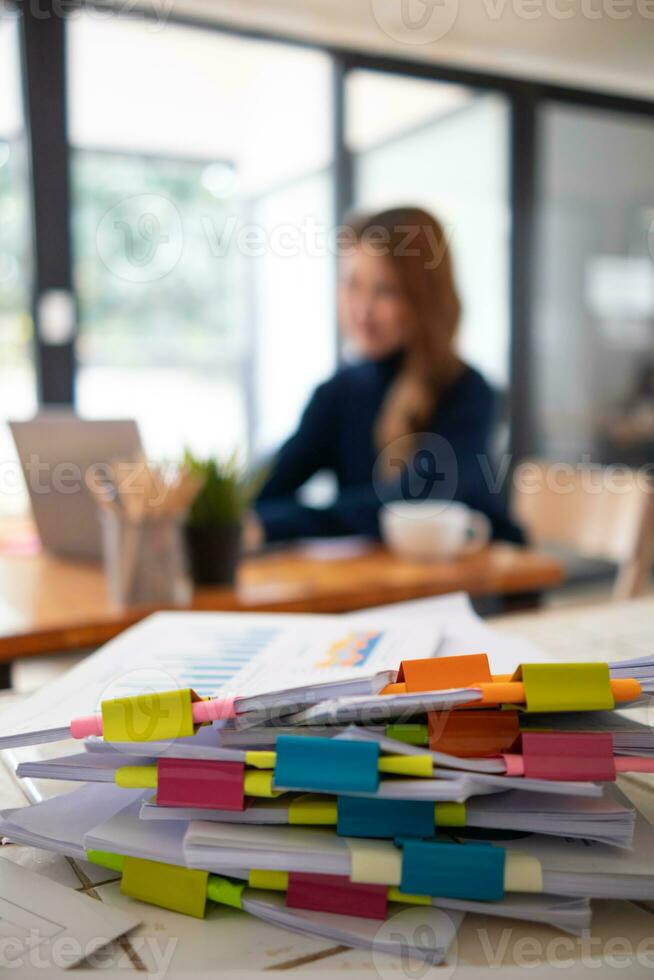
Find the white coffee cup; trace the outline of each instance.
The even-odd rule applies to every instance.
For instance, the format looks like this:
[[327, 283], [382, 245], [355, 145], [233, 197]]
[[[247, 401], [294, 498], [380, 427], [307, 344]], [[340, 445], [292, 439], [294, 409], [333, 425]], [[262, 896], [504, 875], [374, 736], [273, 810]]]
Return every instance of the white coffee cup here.
[[491, 535], [491, 526], [487, 517], [482, 513], [472, 510], [460, 502], [415, 501], [393, 501], [385, 505], [380, 512], [380, 526], [385, 544], [400, 557], [417, 560], [441, 560], [475, 553], [487, 544]]

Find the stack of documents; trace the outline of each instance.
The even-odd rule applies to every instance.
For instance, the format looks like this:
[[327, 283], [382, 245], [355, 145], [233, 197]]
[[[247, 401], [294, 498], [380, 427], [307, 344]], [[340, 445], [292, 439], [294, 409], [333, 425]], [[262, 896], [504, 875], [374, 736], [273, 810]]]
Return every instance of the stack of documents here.
[[[654, 900], [654, 830], [618, 790], [620, 774], [654, 772], [654, 746], [645, 727], [626, 722], [618, 710], [646, 705], [654, 680], [653, 661], [553, 663], [525, 648], [507, 651], [489, 634], [489, 655], [476, 652], [480, 630], [470, 614], [470, 641], [460, 606], [449, 627], [447, 613], [429, 618], [369, 617], [290, 617], [169, 614], [156, 616], [121, 636], [71, 674], [59, 697], [38, 694], [0, 735], [0, 741], [31, 788], [40, 780], [83, 783], [79, 788], [1, 815], [0, 832], [7, 839], [93, 861], [120, 873], [124, 894], [189, 915], [203, 916], [209, 902], [235, 906], [264, 921], [352, 945], [398, 954], [397, 936], [379, 925], [400, 910], [410, 908], [415, 924], [408, 952], [430, 962], [441, 963], [466, 911], [544, 922], [574, 934], [590, 925], [590, 899]], [[34, 745], [49, 743], [49, 759], [37, 755]], [[53, 755], [54, 742], [65, 740], [65, 754]], [[110, 661], [128, 676], [110, 677]], [[140, 682], [129, 689], [129, 675], [137, 672]], [[212, 691], [198, 682], [211, 677]]]

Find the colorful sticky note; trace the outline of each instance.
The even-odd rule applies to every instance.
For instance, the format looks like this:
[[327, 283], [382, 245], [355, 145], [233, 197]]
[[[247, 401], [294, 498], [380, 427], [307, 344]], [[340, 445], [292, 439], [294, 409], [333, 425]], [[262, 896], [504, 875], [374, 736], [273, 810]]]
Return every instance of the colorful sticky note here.
[[290, 825], [311, 825], [334, 826], [337, 822], [337, 803], [336, 799], [318, 795], [304, 794], [290, 801], [288, 809], [288, 821]]
[[279, 735], [276, 742], [277, 759], [275, 769], [275, 785], [282, 788], [331, 792], [335, 793], [352, 791], [373, 792], [377, 790], [379, 779], [378, 767], [379, 747], [376, 742], [355, 741], [290, 735]]
[[523, 682], [526, 710], [532, 712], [598, 710], [609, 710], [615, 707], [608, 665], [604, 663], [558, 663], [554, 664], [522, 664], [513, 675], [513, 680]]
[[430, 712], [428, 716], [430, 749], [464, 758], [476, 758], [508, 752], [520, 733], [518, 712], [495, 709], [487, 710]]
[[434, 803], [434, 819], [436, 826], [443, 827], [464, 827], [466, 824], [466, 807], [465, 803], [451, 802], [446, 801]]
[[505, 853], [503, 849], [483, 844], [453, 844], [428, 841], [404, 841], [403, 848], [402, 875], [400, 890], [404, 892], [450, 898], [493, 901], [502, 899], [504, 894], [504, 875]]
[[121, 884], [121, 892], [135, 899], [185, 914], [200, 918], [204, 917], [206, 904], [208, 872], [194, 869], [190, 869], [148, 860], [125, 856], [123, 864], [123, 872]]
[[191, 689], [180, 689], [166, 692], [151, 693], [104, 701], [101, 704], [104, 740], [110, 742], [137, 742], [174, 739], [193, 735], [195, 730], [192, 714], [192, 702], [199, 699]]
[[381, 885], [354, 883], [344, 876], [326, 875], [290, 872], [286, 901], [288, 908], [299, 908], [382, 920], [386, 919], [387, 905], [387, 886]]
[[338, 812], [337, 833], [341, 836], [371, 838], [388, 838], [393, 839], [399, 836], [416, 837], [431, 837], [434, 833], [434, 804], [430, 801], [408, 801], [378, 798], [370, 798], [339, 796], [338, 801]]
[[430, 754], [422, 755], [380, 755], [378, 766], [379, 772], [416, 778], [429, 778], [433, 777], [434, 763]]
[[504, 872], [504, 887], [506, 891], [515, 891], [531, 893], [543, 893], [543, 875], [541, 863], [537, 858], [527, 854], [515, 851], [507, 851]]
[[616, 777], [613, 737], [611, 733], [598, 732], [594, 733], [567, 733], [549, 732], [545, 733], [525, 732], [522, 736], [524, 775], [531, 778], [579, 781], [614, 781]]
[[492, 681], [487, 654], [471, 654], [463, 656], [456, 656], [402, 661], [398, 674], [398, 682], [404, 681], [408, 693], [472, 686], [476, 683], [488, 682]]
[[158, 760], [157, 797], [157, 804], [161, 806], [183, 806], [203, 809], [244, 810], [244, 764], [239, 762], [220, 761], [203, 759], [182, 759], [162, 758]]
[[220, 904], [242, 909], [242, 895], [245, 885], [243, 882], [236, 882], [226, 878], [214, 874], [208, 876], [207, 889], [207, 898]]
[[148, 765], [146, 766], [123, 766], [116, 769], [114, 777], [116, 785], [125, 788], [149, 788], [156, 789], [157, 785], [157, 765]]
[[387, 725], [385, 731], [386, 736], [391, 739], [418, 746], [427, 745], [429, 740], [428, 733], [428, 727], [423, 724], [401, 723], [396, 723]]
[[347, 845], [350, 855], [350, 881], [357, 883], [381, 884], [389, 886], [398, 886], [401, 880], [402, 868], [402, 851], [394, 844], [387, 840], [347, 838]]
[[289, 874], [285, 871], [268, 870], [260, 869], [250, 869], [248, 876], [248, 885], [253, 888], [269, 890], [286, 891], [288, 887]]

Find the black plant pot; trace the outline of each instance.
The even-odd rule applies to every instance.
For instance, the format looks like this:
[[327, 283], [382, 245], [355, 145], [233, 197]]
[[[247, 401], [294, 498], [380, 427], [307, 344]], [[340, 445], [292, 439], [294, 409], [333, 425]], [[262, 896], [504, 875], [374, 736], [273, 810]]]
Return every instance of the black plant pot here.
[[241, 534], [242, 528], [240, 523], [227, 523], [223, 525], [203, 526], [186, 525], [185, 536], [190, 570], [194, 583], [198, 585], [228, 585], [234, 583], [240, 554]]

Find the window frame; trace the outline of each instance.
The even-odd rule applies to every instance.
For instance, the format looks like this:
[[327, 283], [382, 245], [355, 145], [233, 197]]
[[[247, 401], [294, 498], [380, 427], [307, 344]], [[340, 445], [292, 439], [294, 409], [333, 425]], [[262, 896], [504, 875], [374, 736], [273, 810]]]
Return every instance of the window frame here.
[[[485, 72], [449, 65], [375, 54], [185, 15], [170, 11], [169, 20], [171, 24], [248, 39], [282, 43], [320, 51], [330, 58], [333, 67], [332, 170], [335, 225], [353, 201], [353, 159], [345, 141], [346, 118], [345, 85], [349, 71], [361, 69], [462, 85], [484, 92], [496, 92], [506, 96], [509, 112], [509, 204], [511, 219], [509, 262], [509, 320], [510, 354], [509, 375], [510, 451], [515, 462], [530, 452], [537, 426], [531, 394], [534, 380], [533, 313], [538, 172], [542, 142], [539, 121], [540, 107], [555, 102], [654, 119], [654, 100]], [[40, 401], [74, 405], [75, 341], [57, 346], [44, 343], [37, 326], [38, 296], [47, 288], [73, 289], [70, 220], [70, 144], [66, 127], [66, 24], [56, 0], [43, 0], [35, 13], [29, 5], [21, 6], [25, 112], [30, 141], [34, 228], [34, 282], [35, 348]], [[116, 11], [116, 17], [156, 18], [151, 10]], [[89, 2], [83, 7], [101, 6], [106, 17], [106, 5]], [[44, 95], [43, 78], [49, 78], [47, 99]], [[42, 16], [49, 7], [51, 16]]]

